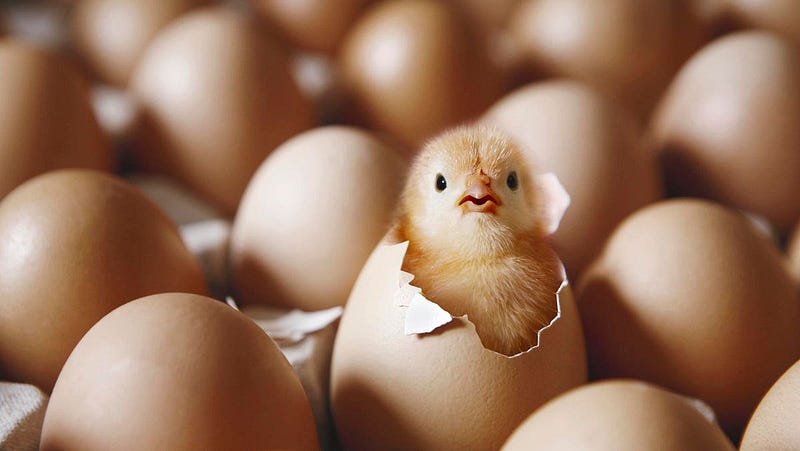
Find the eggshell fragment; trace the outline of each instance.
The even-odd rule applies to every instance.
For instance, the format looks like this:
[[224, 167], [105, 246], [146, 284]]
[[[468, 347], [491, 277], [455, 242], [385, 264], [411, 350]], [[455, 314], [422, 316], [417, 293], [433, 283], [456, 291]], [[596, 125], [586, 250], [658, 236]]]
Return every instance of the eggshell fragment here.
[[41, 450], [116, 450], [163, 449], [175, 450], [318, 449], [316, 432], [309, 404], [298, 379], [274, 342], [250, 319], [223, 303], [206, 297], [181, 293], [170, 293], [150, 296], [133, 301], [109, 313], [86, 334], [68, 360], [56, 384], [44, 421]]
[[370, 0], [251, 0], [255, 8], [269, 23], [275, 27], [294, 44], [303, 49], [312, 51], [331, 52], [335, 50], [350, 26], [356, 20]]
[[684, 67], [673, 82], [654, 116], [652, 125], [655, 147], [661, 154], [668, 188], [673, 194], [703, 197], [760, 214], [774, 223], [783, 235], [800, 219], [800, 202], [797, 197], [800, 187], [800, 128], [796, 126], [800, 118], [800, 54], [792, 43], [766, 32], [742, 32], [720, 38], [699, 51]]
[[785, 372], [769, 390], [757, 407], [748, 424], [743, 437], [740, 448], [743, 451], [771, 449], [800, 449], [800, 404], [800, 362], [797, 362]]
[[531, 65], [549, 74], [577, 78], [596, 88], [642, 117], [647, 115], [674, 74], [692, 51], [700, 45], [704, 32], [686, 0], [607, 0], [602, 2], [578, 0], [525, 0], [517, 8], [512, 16], [510, 27], [516, 41], [528, 58]]
[[486, 51], [464, 19], [444, 3], [428, 0], [391, 0], [374, 5], [356, 23], [343, 42], [339, 59], [345, 88], [353, 95], [356, 104], [371, 126], [390, 133], [405, 143], [414, 147], [446, 128], [475, 117], [500, 94], [500, 79], [498, 70], [490, 63]]
[[800, 318], [800, 309], [795, 286], [776, 247], [756, 230], [742, 214], [707, 201], [680, 199], [653, 204], [630, 216], [612, 233], [601, 256], [588, 268], [578, 287], [578, 303], [586, 336], [592, 378], [621, 377], [640, 378], [707, 402], [716, 412], [725, 431], [733, 438], [738, 437], [758, 401], [781, 373], [800, 357], [800, 336], [796, 333]]
[[146, 47], [161, 29], [177, 17], [194, 7], [207, 3], [207, 0], [80, 0], [74, 5], [71, 15], [70, 25], [71, 43], [88, 67], [103, 81], [119, 86], [126, 86], [130, 76]]
[[715, 423], [704, 416], [688, 399], [652, 385], [632, 380], [617, 380], [590, 384], [572, 390], [552, 400], [529, 417], [513, 434], [502, 448], [506, 451], [537, 449], [558, 450], [628, 450], [632, 451], [650, 449], [683, 451], [694, 450], [735, 450], [733, 445]]
[[233, 12], [218, 8], [210, 8], [190, 13], [173, 22], [158, 35], [143, 56], [132, 77], [131, 87], [141, 105], [142, 117], [134, 141], [137, 156], [144, 168], [171, 174], [217, 205], [227, 214], [233, 214], [252, 174], [268, 154], [287, 138], [312, 125], [312, 114], [308, 103], [301, 95], [289, 72], [287, 55], [255, 25]]
[[46, 51], [16, 40], [8, 39], [0, 41], [0, 118], [0, 199], [26, 180], [49, 170], [62, 168], [77, 167], [109, 171], [113, 165], [110, 144], [100, 129], [92, 109], [88, 86], [78, 71], [65, 60]]
[[184, 245], [175, 227], [158, 208], [133, 187], [115, 177], [88, 170], [64, 170], [44, 174], [21, 185], [0, 203], [0, 375], [3, 379], [35, 384], [49, 394], [67, 357], [83, 335], [94, 323], [116, 307], [139, 297], [164, 291], [179, 290], [204, 294], [206, 289], [200, 267]]
[[314, 129], [289, 140], [265, 161], [249, 185], [234, 223], [231, 239], [231, 272], [237, 300], [245, 304], [261, 303], [310, 310], [318, 310], [344, 304], [361, 268], [376, 244], [386, 232], [404, 180], [405, 162], [396, 151], [366, 131], [351, 127], [333, 126]]
[[512, 92], [493, 105], [481, 120], [501, 128], [512, 136], [526, 153], [534, 172], [551, 171], [555, 173], [571, 197], [571, 204], [552, 240], [571, 277], [576, 277], [599, 252], [606, 238], [622, 219], [639, 208], [661, 198], [661, 181], [655, 156], [642, 146], [642, 133], [632, 117], [590, 88], [578, 82], [562, 80], [534, 83]]
[[472, 324], [462, 318], [456, 318], [427, 334], [405, 335], [404, 326], [408, 320], [406, 308], [395, 302], [407, 242], [392, 246], [381, 244], [374, 251], [359, 277], [348, 301], [335, 343], [332, 361], [331, 404], [340, 439], [345, 449], [371, 449], [377, 445], [394, 449], [498, 449], [519, 423], [535, 409], [558, 394], [586, 382], [586, 366], [583, 337], [569, 287], [565, 285], [557, 298], [561, 315], [549, 326], [541, 331], [539, 345], [525, 353], [510, 358], [483, 348]]

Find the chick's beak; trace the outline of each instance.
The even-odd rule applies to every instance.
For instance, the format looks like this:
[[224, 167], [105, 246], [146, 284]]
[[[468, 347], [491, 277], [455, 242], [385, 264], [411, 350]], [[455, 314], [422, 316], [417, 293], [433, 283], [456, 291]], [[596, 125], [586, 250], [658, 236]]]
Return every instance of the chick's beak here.
[[500, 199], [491, 188], [491, 178], [482, 172], [478, 174], [472, 174], [466, 178], [466, 189], [463, 194], [458, 203], [464, 213], [470, 212], [491, 213], [496, 212], [497, 207], [501, 205]]

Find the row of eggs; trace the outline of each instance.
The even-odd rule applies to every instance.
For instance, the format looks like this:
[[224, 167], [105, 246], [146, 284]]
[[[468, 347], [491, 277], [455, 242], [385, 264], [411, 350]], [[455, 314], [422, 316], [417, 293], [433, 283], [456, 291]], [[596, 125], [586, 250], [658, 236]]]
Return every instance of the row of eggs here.
[[[643, 224], [674, 224], [663, 217], [677, 216], [675, 229], [643, 231], [610, 246], [584, 278], [577, 278], [600, 251], [605, 238], [625, 216], [662, 196], [655, 158], [639, 147], [640, 133], [634, 120], [589, 88], [575, 82], [555, 81], [526, 86], [496, 103], [484, 117], [515, 135], [542, 165], [558, 173], [573, 197], [573, 205], [554, 240], [573, 280], [581, 280], [581, 293], [606, 300], [585, 324], [588, 346], [592, 375], [642, 377], [710, 402], [734, 438], [761, 395], [797, 355], [790, 340], [776, 347], [769, 344], [784, 337], [794, 314], [785, 274], [764, 244], [753, 244], [752, 231], [708, 205], [658, 206], [660, 218]], [[385, 227], [402, 180], [404, 146], [354, 129], [327, 128], [301, 135], [281, 146], [254, 177], [239, 209], [231, 249], [234, 292], [246, 303], [268, 300], [310, 310], [343, 303], [364, 261]], [[256, 28], [226, 11], [202, 11], [186, 16], [165, 30], [143, 57], [138, 91], [145, 113], [133, 143], [140, 166], [172, 173], [232, 215], [251, 174], [271, 148], [314, 123], [309, 108], [279, 61], [281, 52], [259, 38]], [[762, 213], [785, 235], [797, 219], [792, 199], [797, 141], [789, 118], [797, 117], [797, 55], [785, 41], [765, 33], [741, 33], [712, 42], [683, 69], [653, 119], [655, 148], [664, 150], [670, 192], [702, 195]], [[1, 180], [11, 180], [8, 191], [34, 173], [62, 166], [111, 167], [103, 136], [93, 122], [81, 82], [51, 56], [15, 43], [3, 46], [15, 60], [6, 67], [32, 67], [6, 86], [9, 108], [0, 114], [8, 128], [9, 149], [25, 149], [32, 162], [12, 153], [0, 168], [23, 169]], [[432, 106], [453, 104], [450, 83], [435, 85], [429, 80], [387, 73], [388, 68], [407, 68], [411, 65], [382, 60], [374, 75], [390, 81], [373, 99], [358, 101], [367, 122], [390, 133], [401, 143], [418, 143], [437, 123], [461, 120]], [[385, 433], [382, 440], [428, 437], [413, 433], [415, 424], [442, 441], [456, 436], [497, 446], [533, 407], [525, 405], [487, 412], [487, 419], [513, 410], [513, 420], [495, 430], [454, 421], [455, 432], [435, 420], [447, 415], [416, 416], [419, 404], [435, 390], [427, 386], [399, 412], [383, 409], [390, 419], [369, 429]], [[765, 296], [777, 304], [764, 319], [746, 308], [723, 307], [702, 331], [718, 341], [720, 327], [736, 336], [731, 343], [687, 354], [684, 341], [697, 347], [698, 315], [678, 301], [697, 300], [698, 273], [711, 298], [746, 303]], [[383, 360], [392, 352], [381, 352], [358, 371], [367, 375], [379, 368], [394, 368], [403, 378], [372, 375], [358, 387], [363, 397], [375, 387], [432, 380], [409, 373], [409, 368], [432, 368], [430, 363], [407, 361], [400, 369]], [[649, 298], [655, 280], [663, 283], [666, 299], [651, 302], [668, 310], [652, 314], [654, 337], [609, 318], [609, 308], [639, 314], [637, 303]], [[678, 234], [674, 241], [683, 243], [687, 219], [712, 216], [680, 262], [665, 261], [675, 242], [661, 239], [662, 231]], [[718, 266], [703, 259], [701, 242], [732, 250], [731, 262], [764, 262], [751, 281], [732, 269], [727, 258]], [[364, 18], [390, 29], [392, 8], [409, 8], [414, 21], [438, 8], [429, 2], [388, 2]], [[461, 62], [432, 52], [426, 61], [437, 60], [433, 79], [454, 68], [478, 76], [482, 62]], [[563, 340], [572, 375], [554, 374], [568, 385], [581, 384], [581, 353], [574, 341]], [[746, 381], [747, 387], [727, 386], [742, 395], [710, 394], [703, 389], [735, 375]], [[426, 101], [426, 114], [405, 102], [414, 98], [391, 81], [412, 79], [422, 84], [408, 89]], [[678, 364], [670, 356], [701, 360], [723, 355], [715, 380], [695, 360]], [[90, 153], [71, 162], [52, 161], [51, 147]], [[46, 278], [12, 269], [1, 273], [30, 278], [19, 285], [46, 288]], [[354, 447], [364, 437], [342, 419], [343, 439]], [[337, 344], [338, 366], [364, 357]], [[131, 272], [107, 269], [108, 257], [88, 257], [106, 268], [95, 279]], [[735, 149], [741, 167], [730, 167], [718, 149]], [[670, 372], [700, 367], [698, 378], [689, 381]], [[42, 124], [66, 122], [72, 127], [41, 134]], [[505, 401], [520, 389], [506, 386], [493, 399]], [[676, 311], [689, 316], [662, 325], [661, 317]], [[786, 321], [769, 336], [749, 334], [774, 328], [775, 317]], [[52, 225], [60, 231], [71, 214], [61, 212]], [[725, 268], [729, 279], [704, 272], [709, 267]], [[628, 362], [631, 344], [642, 344], [636, 361]], [[492, 100], [490, 95], [467, 115], [479, 114]], [[485, 380], [510, 380], [511, 376], [488, 372]], [[701, 269], [678, 271], [693, 257]], [[465, 409], [448, 395], [450, 413]], [[747, 67], [749, 76], [730, 77], [737, 67]], [[232, 156], [217, 149], [244, 149], [247, 154]], [[199, 292], [197, 286], [153, 289]], [[356, 313], [348, 313], [341, 330], [362, 326], [347, 326]], [[730, 244], [720, 230], [736, 229]], [[48, 268], [63, 269], [43, 253]], [[376, 337], [369, 337], [355, 348], [364, 350]], [[277, 87], [258, 98], [261, 86]], [[446, 55], [463, 55], [463, 51], [445, 48]], [[397, 393], [386, 399], [403, 407]], [[667, 250], [653, 251], [653, 243], [669, 246]], [[357, 67], [347, 78], [359, 82]], [[748, 362], [747, 369], [723, 365]], [[22, 221], [41, 222], [39, 213]], [[153, 261], [171, 261], [156, 252]], [[683, 284], [689, 294], [671, 291]], [[352, 423], [360, 425], [365, 417], [356, 415]], [[425, 53], [418, 49], [411, 52], [413, 59]], [[656, 367], [641, 364], [653, 357]], [[450, 20], [431, 13], [431, 20]], [[214, 91], [233, 94], [228, 100]], [[424, 5], [422, 12], [407, 5]], [[647, 244], [624, 244], [638, 239]], [[642, 265], [651, 256], [652, 266]]]

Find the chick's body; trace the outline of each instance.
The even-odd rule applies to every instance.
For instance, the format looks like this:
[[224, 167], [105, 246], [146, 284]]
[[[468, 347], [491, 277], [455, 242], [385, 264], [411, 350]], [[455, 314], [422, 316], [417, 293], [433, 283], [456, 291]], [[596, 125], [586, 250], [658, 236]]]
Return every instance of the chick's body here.
[[421, 288], [426, 297], [455, 316], [467, 314], [486, 348], [507, 355], [514, 355], [536, 345], [539, 330], [551, 322], [557, 313], [555, 294], [562, 280], [560, 261], [545, 239], [546, 228], [539, 219], [542, 206], [535, 179], [529, 174], [521, 152], [511, 140], [496, 130], [480, 127], [463, 127], [445, 133], [427, 144], [417, 157], [408, 179], [393, 232], [393, 240], [409, 242], [403, 269], [415, 276], [413, 284]]

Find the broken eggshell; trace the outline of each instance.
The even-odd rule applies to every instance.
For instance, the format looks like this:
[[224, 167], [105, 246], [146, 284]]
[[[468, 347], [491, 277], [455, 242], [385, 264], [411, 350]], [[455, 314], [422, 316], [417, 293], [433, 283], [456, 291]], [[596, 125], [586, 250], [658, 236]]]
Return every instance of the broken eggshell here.
[[401, 271], [408, 242], [392, 245], [380, 244], [368, 260], [353, 289], [340, 324], [332, 359], [331, 404], [340, 440], [346, 449], [367, 449], [377, 443], [390, 448], [417, 449], [498, 449], [519, 423], [542, 404], [561, 393], [587, 381], [586, 358], [582, 330], [569, 285], [565, 281], [555, 296], [559, 309], [553, 321], [539, 332], [539, 343], [528, 351], [509, 357], [484, 348], [471, 322], [465, 317], [454, 318], [409, 286], [410, 275]]

